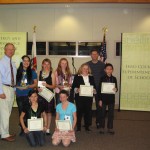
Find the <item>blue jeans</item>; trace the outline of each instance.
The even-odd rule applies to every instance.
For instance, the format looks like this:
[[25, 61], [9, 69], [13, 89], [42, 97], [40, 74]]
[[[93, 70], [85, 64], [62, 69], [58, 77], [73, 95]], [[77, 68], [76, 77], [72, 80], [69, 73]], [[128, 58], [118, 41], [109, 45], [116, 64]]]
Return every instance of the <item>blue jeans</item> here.
[[26, 136], [28, 143], [33, 147], [38, 146], [36, 145], [43, 146], [45, 142], [45, 133], [42, 131], [32, 131], [28, 133], [27, 132]]

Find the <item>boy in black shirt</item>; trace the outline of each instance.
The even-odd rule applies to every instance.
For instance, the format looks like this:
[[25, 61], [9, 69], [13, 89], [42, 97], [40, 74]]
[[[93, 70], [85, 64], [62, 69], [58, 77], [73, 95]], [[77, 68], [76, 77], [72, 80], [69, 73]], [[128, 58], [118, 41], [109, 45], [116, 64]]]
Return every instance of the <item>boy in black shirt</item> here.
[[[113, 134], [115, 133], [113, 129], [114, 110], [115, 102], [115, 91], [116, 93], [118, 89], [117, 86], [117, 81], [116, 77], [112, 76], [113, 69], [113, 65], [109, 63], [108, 62], [105, 66], [105, 70], [104, 68], [106, 74], [101, 78], [100, 83], [99, 92], [98, 90], [99, 94], [99, 105], [102, 109], [102, 121], [100, 127], [100, 134], [104, 134], [105, 122], [106, 108], [108, 105], [108, 119], [107, 124], [108, 132], [109, 134]], [[114, 83], [114, 88], [112, 88], [112, 92], [104, 91], [103, 92], [102, 84], [105, 84], [106, 86], [106, 83]]]

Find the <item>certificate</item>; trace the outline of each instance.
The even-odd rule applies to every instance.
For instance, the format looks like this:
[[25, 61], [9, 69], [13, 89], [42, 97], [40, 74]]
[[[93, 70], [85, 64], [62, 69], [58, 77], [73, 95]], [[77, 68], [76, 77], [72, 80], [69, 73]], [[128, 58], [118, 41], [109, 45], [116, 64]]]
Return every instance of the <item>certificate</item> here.
[[113, 90], [115, 87], [115, 83], [110, 83], [102, 82], [101, 93], [111, 94], [115, 94], [115, 91]]
[[93, 97], [93, 86], [81, 85], [80, 86], [80, 90], [79, 95], [82, 96]]
[[46, 87], [41, 83], [47, 83], [44, 81], [38, 81], [38, 87], [41, 87], [39, 88], [44, 87]]
[[28, 130], [31, 131], [39, 131], [43, 130], [43, 118], [38, 118], [36, 119], [28, 119]]
[[57, 128], [61, 131], [67, 131], [72, 130], [72, 128], [71, 121], [69, 120], [56, 120], [56, 124]]
[[38, 94], [44, 98], [49, 102], [53, 99], [54, 95], [54, 93], [45, 87], [41, 89], [43, 90], [42, 91], [38, 93]]

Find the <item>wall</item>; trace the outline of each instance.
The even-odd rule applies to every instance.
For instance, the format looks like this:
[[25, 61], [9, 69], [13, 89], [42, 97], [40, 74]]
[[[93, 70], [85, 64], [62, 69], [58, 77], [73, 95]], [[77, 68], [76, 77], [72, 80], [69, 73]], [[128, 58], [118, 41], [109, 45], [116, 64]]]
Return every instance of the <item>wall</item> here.
[[[33, 26], [36, 25], [37, 27], [36, 31], [37, 33], [37, 41], [98, 41], [102, 41], [103, 36], [102, 29], [104, 26], [108, 26], [108, 31], [106, 39], [107, 43], [107, 51], [108, 57], [107, 62], [111, 62], [115, 67], [114, 74], [118, 80], [118, 85], [120, 85], [120, 57], [115, 55], [115, 42], [121, 41], [121, 33], [126, 32], [150, 32], [150, 4], [113, 4], [52, 4], [48, 4], [42, 5], [38, 4], [36, 5], [0, 5], [0, 32], [28, 32], [28, 40], [32, 42], [32, 36]], [[58, 61], [61, 58], [57, 56], [38, 56], [38, 69], [39, 71], [41, 62], [45, 57], [49, 57], [52, 61], [53, 68], [56, 68]], [[83, 62], [85, 62], [91, 58], [89, 57], [75, 57], [75, 65], [77, 69]], [[120, 103], [119, 102], [119, 91], [116, 95], [116, 104]], [[68, 57], [70, 63], [71, 65], [71, 57]], [[72, 65], [71, 68], [72, 71]]]

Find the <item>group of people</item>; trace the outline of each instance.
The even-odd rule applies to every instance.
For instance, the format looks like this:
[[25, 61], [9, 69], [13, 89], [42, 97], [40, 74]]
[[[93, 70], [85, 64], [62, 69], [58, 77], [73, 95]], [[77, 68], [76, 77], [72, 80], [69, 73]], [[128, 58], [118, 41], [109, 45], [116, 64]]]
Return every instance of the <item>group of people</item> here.
[[[55, 131], [52, 136], [52, 145], [58, 145], [62, 140], [63, 146], [68, 146], [72, 142], [76, 142], [75, 132], [81, 132], [82, 127], [81, 122], [84, 117], [84, 123], [85, 131], [89, 133], [91, 131], [90, 127], [92, 124], [92, 108], [93, 98], [95, 98], [96, 104], [96, 127], [100, 130], [100, 134], [105, 134], [105, 124], [106, 108], [108, 105], [108, 120], [107, 125], [108, 133], [114, 134], [113, 125], [114, 112], [115, 100], [115, 94], [109, 94], [101, 92], [101, 87], [103, 82], [116, 84], [112, 91], [117, 92], [117, 82], [116, 78], [112, 75], [113, 69], [113, 65], [109, 63], [105, 64], [99, 60], [99, 55], [98, 51], [94, 49], [90, 53], [92, 60], [81, 65], [79, 69], [77, 74], [73, 76], [70, 70], [68, 60], [65, 58], [61, 58], [55, 71], [53, 71], [51, 61], [47, 58], [42, 61], [42, 66], [41, 71], [37, 74], [31, 67], [31, 61], [29, 56], [25, 55], [21, 58], [21, 63], [17, 70], [15, 64], [10, 60], [15, 53], [15, 46], [11, 43], [7, 43], [4, 48], [4, 57], [0, 61], [0, 131], [1, 139], [7, 141], [15, 141], [15, 134], [9, 134], [9, 119], [11, 112], [15, 94], [18, 107], [20, 121], [19, 122], [21, 129], [20, 136], [25, 134], [28, 142], [31, 146], [42, 145], [44, 144], [44, 140], [45, 132], [48, 136], [51, 134], [50, 127], [51, 129], [52, 114], [55, 110], [55, 102], [56, 104], [56, 120], [70, 120], [72, 126], [71, 130], [67, 131], [60, 131], [56, 125]], [[29, 131], [28, 126], [27, 119], [36, 119], [39, 118], [43, 118], [43, 131]], [[49, 102], [43, 97], [37, 94], [44, 89], [38, 86], [38, 81], [43, 81], [42, 85], [54, 93], [55, 93], [55, 97]], [[92, 96], [88, 96], [80, 95], [81, 89], [80, 90], [81, 85], [93, 86]], [[72, 98], [72, 92], [74, 101], [75, 99], [75, 104], [73, 103]]]

